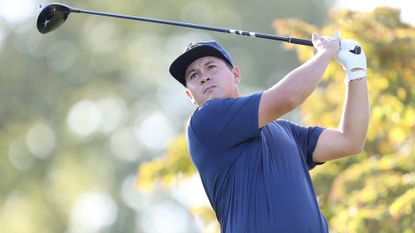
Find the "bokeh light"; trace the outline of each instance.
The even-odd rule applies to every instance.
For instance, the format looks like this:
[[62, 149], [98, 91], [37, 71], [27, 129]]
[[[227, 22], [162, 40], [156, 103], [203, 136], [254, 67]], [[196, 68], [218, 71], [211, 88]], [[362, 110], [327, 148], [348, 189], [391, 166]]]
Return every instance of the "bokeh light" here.
[[110, 227], [115, 221], [117, 217], [117, 206], [111, 196], [105, 193], [101, 192], [89, 192], [81, 195], [75, 204], [71, 212], [70, 221], [70, 229], [67, 233], [85, 232], [92, 233], [96, 232], [100, 232], [104, 229]]
[[113, 133], [110, 139], [110, 147], [113, 154], [118, 158], [122, 160], [129, 161], [135, 161], [140, 158], [141, 153], [143, 148], [136, 138], [134, 132], [132, 128], [123, 128], [118, 130]]
[[170, 121], [160, 112], [153, 112], [144, 117], [145, 118], [141, 120], [137, 120], [134, 126], [134, 132], [139, 141], [144, 145], [150, 149], [159, 149], [164, 147], [168, 142], [168, 141], [172, 136], [174, 131], [173, 130]]
[[27, 148], [23, 139], [16, 139], [10, 143], [8, 153], [9, 160], [11, 164], [15, 168], [19, 170], [25, 170], [29, 168], [33, 164], [34, 160], [34, 158], [27, 149]]
[[82, 100], [73, 105], [69, 112], [67, 120], [68, 125], [71, 130], [75, 133], [81, 136], [87, 136], [93, 134], [98, 128], [101, 120], [103, 116], [98, 107], [95, 103], [89, 100]]
[[141, 228], [144, 233], [178, 233], [191, 232], [193, 228], [190, 223], [190, 217], [184, 209], [176, 204], [169, 202], [161, 202], [163, 203], [156, 204], [150, 207], [143, 210], [142, 217], [140, 220]]
[[13, 25], [22, 23], [28, 19], [34, 17], [36, 13], [37, 6], [36, 6], [34, 1], [32, 0], [15, 0], [11, 1], [7, 0], [1, 0], [0, 3], [0, 16], [6, 20], [10, 25]]
[[45, 159], [51, 155], [56, 146], [56, 139], [55, 134], [51, 128], [51, 127], [44, 123], [38, 122], [33, 125], [28, 132], [26, 136], [26, 144], [28, 149], [32, 154], [34, 156], [38, 158]]

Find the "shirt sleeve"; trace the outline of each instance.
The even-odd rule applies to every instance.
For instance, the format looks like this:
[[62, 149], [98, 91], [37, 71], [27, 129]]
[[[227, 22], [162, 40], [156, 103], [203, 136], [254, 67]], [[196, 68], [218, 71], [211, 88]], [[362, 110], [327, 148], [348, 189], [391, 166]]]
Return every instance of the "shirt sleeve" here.
[[291, 130], [293, 137], [300, 151], [300, 153], [304, 160], [305, 160], [309, 170], [313, 169], [317, 165], [324, 164], [322, 163], [315, 163], [313, 160], [312, 155], [315, 149], [319, 137], [325, 128], [317, 126], [310, 126], [306, 127], [289, 121], [283, 120], [284, 124]]
[[214, 147], [220, 150], [226, 150], [259, 134], [258, 123], [258, 113], [260, 97], [262, 93], [257, 93], [249, 96], [236, 98], [216, 99], [209, 101], [195, 111], [191, 118], [189, 125], [197, 138], [206, 145]]

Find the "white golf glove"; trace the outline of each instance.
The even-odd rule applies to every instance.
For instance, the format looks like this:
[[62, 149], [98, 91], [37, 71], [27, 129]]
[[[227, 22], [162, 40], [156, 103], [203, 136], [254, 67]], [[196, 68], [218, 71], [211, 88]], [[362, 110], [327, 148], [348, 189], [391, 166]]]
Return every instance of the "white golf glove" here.
[[341, 39], [341, 46], [340, 50], [336, 59], [343, 67], [346, 73], [347, 81], [351, 81], [352, 80], [361, 78], [365, 78], [367, 74], [366, 75], [367, 70], [366, 57], [362, 48], [361, 50], [361, 54], [356, 54], [349, 51], [354, 49], [357, 46], [361, 46], [357, 42], [349, 39]]

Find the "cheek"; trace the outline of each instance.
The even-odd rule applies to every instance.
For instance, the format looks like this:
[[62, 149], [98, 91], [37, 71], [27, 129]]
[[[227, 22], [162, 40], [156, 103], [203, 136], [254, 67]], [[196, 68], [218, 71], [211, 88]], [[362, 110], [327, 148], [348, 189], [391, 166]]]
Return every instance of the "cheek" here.
[[193, 86], [188, 86], [187, 89], [187, 95], [193, 99], [198, 99], [201, 94], [201, 89], [197, 87]]
[[227, 75], [226, 81], [227, 85], [227, 86], [231, 86], [233, 87], [236, 83], [235, 84], [235, 80], [233, 76], [234, 75], [228, 74]]

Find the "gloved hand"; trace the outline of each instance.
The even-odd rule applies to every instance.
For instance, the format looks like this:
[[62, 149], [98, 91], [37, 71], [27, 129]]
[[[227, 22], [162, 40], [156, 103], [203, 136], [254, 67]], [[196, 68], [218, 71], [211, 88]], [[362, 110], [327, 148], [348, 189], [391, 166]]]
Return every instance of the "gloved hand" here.
[[337, 56], [336, 60], [342, 65], [347, 77], [347, 81], [349, 81], [360, 78], [365, 78], [367, 74], [366, 75], [367, 70], [366, 57], [362, 48], [361, 50], [361, 54], [356, 54], [349, 51], [352, 50], [357, 46], [361, 46], [357, 42], [349, 39], [342, 39], [341, 42], [340, 50]]

